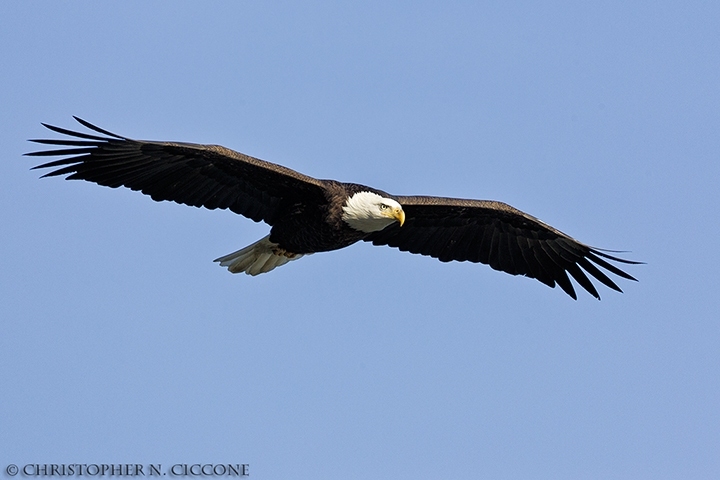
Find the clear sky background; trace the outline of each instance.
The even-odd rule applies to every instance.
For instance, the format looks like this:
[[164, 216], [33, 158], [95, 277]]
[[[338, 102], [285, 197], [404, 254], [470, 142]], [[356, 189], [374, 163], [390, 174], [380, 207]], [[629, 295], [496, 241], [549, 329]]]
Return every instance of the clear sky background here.
[[[0, 3], [0, 226], [0, 459], [3, 479], [8, 463], [248, 463], [255, 479], [446, 479], [715, 478], [720, 477], [720, 190], [720, 4], [716, 2], [293, 2], [32, 2]], [[624, 295], [602, 287], [600, 303], [582, 291], [577, 301], [534, 280], [502, 274], [480, 264], [448, 263], [366, 244], [304, 258], [260, 277], [230, 274], [211, 261], [266, 236], [268, 227], [229, 213], [156, 202], [136, 192], [53, 178], [40, 180], [27, 138], [57, 137], [39, 122], [78, 129], [71, 114], [128, 137], [218, 144], [319, 177], [364, 183], [397, 194], [425, 194], [505, 201], [594, 246], [629, 251], [625, 256], [648, 264], [627, 268], [640, 282], [618, 281]]]

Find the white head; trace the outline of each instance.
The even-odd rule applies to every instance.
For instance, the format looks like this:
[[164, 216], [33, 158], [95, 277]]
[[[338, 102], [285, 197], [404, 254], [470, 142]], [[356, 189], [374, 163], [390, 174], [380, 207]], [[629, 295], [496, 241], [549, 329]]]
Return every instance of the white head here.
[[405, 214], [400, 204], [396, 201], [368, 191], [362, 191], [350, 196], [343, 208], [343, 212], [342, 219], [353, 228], [365, 233], [369, 233], [381, 230], [396, 221], [402, 226], [405, 220]]

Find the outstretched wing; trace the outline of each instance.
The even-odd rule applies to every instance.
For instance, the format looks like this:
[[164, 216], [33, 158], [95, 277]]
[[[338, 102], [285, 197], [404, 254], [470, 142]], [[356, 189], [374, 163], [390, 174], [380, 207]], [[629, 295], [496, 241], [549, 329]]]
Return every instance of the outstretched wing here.
[[33, 168], [48, 168], [61, 167], [43, 176], [69, 175], [65, 179], [80, 179], [115, 188], [121, 186], [140, 191], [157, 201], [166, 200], [197, 207], [228, 209], [256, 221], [264, 221], [272, 225], [278, 213], [281, 202], [322, 201], [323, 193], [322, 182], [284, 167], [239, 153], [221, 146], [135, 140], [120, 136], [99, 128], [79, 118], [74, 117], [79, 123], [103, 136], [77, 132], [45, 124], [48, 129], [74, 139], [30, 140], [37, 143], [64, 147], [59, 149], [34, 152], [25, 154], [31, 156], [64, 156], [65, 158], [40, 165]]
[[405, 211], [406, 219], [402, 228], [396, 222], [381, 231], [373, 233], [366, 239], [376, 245], [386, 245], [413, 253], [431, 256], [445, 262], [452, 261], [468, 261], [488, 264], [494, 269], [516, 275], [523, 275], [534, 278], [551, 287], [557, 284], [572, 298], [577, 298], [567, 272], [588, 292], [599, 299], [599, 294], [585, 272], [613, 290], [622, 291], [598, 266], [626, 279], [635, 280], [633, 277], [611, 264], [607, 260], [630, 264], [642, 263], [617, 258], [580, 242], [535, 218], [501, 202], [420, 196], [406, 197], [396, 197]]

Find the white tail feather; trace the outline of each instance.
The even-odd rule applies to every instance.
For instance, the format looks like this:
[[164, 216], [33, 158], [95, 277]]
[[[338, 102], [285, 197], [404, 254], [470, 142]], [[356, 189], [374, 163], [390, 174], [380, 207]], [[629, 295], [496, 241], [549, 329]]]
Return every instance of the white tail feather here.
[[232, 273], [238, 273], [245, 272], [246, 274], [254, 276], [259, 274], [268, 272], [291, 261], [300, 258], [304, 254], [292, 254], [281, 249], [278, 244], [271, 242], [268, 235], [260, 240], [242, 249], [214, 260], [216, 262], [220, 262], [220, 266], [225, 267]]

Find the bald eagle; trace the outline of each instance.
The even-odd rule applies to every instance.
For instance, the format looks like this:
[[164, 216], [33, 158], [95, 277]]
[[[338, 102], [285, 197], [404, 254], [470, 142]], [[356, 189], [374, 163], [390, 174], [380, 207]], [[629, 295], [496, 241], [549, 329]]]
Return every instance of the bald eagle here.
[[29, 156], [61, 156], [65, 157], [33, 168], [56, 168], [43, 176], [67, 175], [66, 179], [81, 179], [114, 188], [122, 186], [144, 193], [156, 201], [167, 200], [196, 207], [227, 209], [258, 222], [263, 221], [271, 226], [270, 234], [247, 247], [214, 260], [233, 273], [260, 274], [309, 254], [340, 249], [362, 240], [436, 258], [443, 262], [464, 261], [485, 263], [497, 271], [534, 278], [553, 288], [557, 283], [573, 300], [577, 298], [568, 273], [593, 296], [599, 299], [599, 294], [585, 272], [613, 290], [622, 291], [599, 267], [628, 280], [636, 279], [607, 260], [628, 264], [641, 263], [620, 258], [580, 242], [535, 218], [502, 202], [422, 196], [397, 196], [364, 185], [312, 178], [287, 168], [215, 145], [135, 140], [106, 131], [74, 116], [77, 121], [96, 134], [83, 133], [43, 124], [47, 128], [71, 139], [36, 139], [31, 142], [64, 147], [59, 149], [30, 152]]

